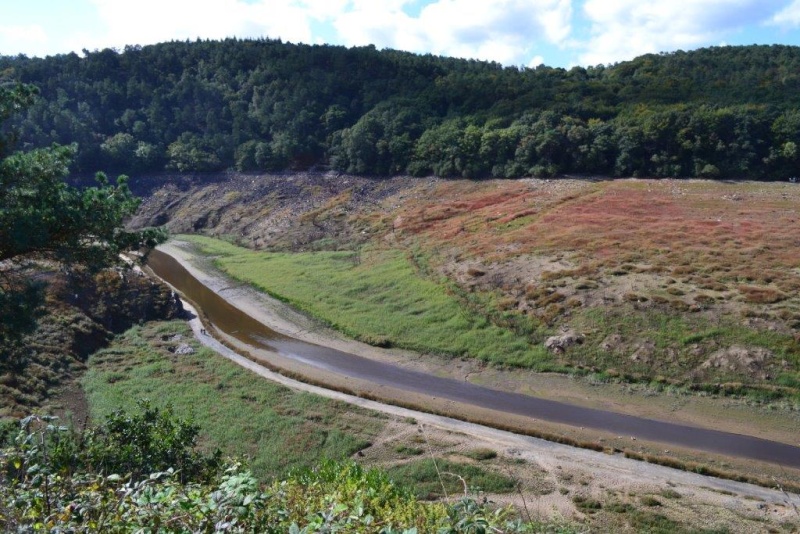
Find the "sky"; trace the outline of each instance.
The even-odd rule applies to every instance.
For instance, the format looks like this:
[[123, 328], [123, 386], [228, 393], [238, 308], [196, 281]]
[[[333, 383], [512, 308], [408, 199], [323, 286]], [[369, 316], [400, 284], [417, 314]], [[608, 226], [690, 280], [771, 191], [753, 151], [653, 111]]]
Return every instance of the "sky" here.
[[44, 56], [64, 53], [158, 43], [171, 40], [222, 39], [227, 37], [280, 39], [284, 42], [354, 46], [371, 45], [420, 53], [495, 61], [504, 65], [534, 67], [542, 64], [555, 67], [592, 66], [628, 60], [642, 54], [727, 45], [768, 44], [800, 45], [800, 0], [0, 0], [0, 55]]

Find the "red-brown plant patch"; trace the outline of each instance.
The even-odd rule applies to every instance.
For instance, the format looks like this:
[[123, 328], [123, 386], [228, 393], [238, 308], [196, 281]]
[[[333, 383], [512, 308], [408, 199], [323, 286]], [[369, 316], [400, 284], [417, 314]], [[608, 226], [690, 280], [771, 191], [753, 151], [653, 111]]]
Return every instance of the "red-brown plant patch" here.
[[773, 304], [786, 299], [787, 295], [773, 288], [765, 287], [747, 286], [745, 285], [738, 288], [747, 302], [758, 304]]

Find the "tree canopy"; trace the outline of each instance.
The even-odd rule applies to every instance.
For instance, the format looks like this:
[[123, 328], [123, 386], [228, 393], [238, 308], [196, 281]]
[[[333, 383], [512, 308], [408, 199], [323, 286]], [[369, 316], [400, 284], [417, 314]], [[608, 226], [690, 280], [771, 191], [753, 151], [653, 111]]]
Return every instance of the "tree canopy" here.
[[[101, 173], [97, 174], [98, 186], [80, 189], [64, 182], [77, 147], [53, 145], [24, 152], [11, 152], [10, 134], [0, 145], [0, 228], [0, 341], [0, 345], [16, 339], [35, 325], [36, 310], [43, 300], [41, 280], [18, 274], [16, 267], [24, 262], [39, 261], [55, 262], [65, 267], [81, 266], [94, 270], [120, 263], [119, 254], [123, 251], [155, 246], [164, 236], [163, 231], [154, 229], [132, 232], [124, 230], [124, 219], [134, 213], [139, 203], [128, 189], [125, 176], [112, 183]], [[33, 87], [21, 85], [0, 86], [0, 121], [31, 103], [36, 92]]]
[[767, 179], [784, 178], [797, 167], [800, 137], [796, 110], [800, 102], [800, 48], [788, 46], [714, 47], [695, 51], [645, 55], [628, 62], [570, 69], [505, 67], [495, 63], [360, 47], [292, 44], [270, 39], [176, 42], [39, 58], [0, 57], [0, 73], [40, 87], [41, 97], [14, 119], [26, 148], [77, 143], [75, 171], [83, 175], [99, 167], [133, 173], [173, 170], [184, 173], [224, 170], [267, 171], [321, 167], [359, 174], [386, 175], [409, 173], [475, 177], [589, 173], [618, 176], [693, 176]]

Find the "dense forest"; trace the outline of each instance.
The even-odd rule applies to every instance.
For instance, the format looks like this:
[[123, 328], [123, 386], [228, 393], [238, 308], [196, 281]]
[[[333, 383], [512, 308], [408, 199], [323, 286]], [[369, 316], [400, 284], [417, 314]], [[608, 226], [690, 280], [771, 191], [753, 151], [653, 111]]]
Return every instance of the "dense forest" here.
[[611, 66], [565, 69], [540, 66], [533, 69], [366, 47], [352, 48], [324, 45], [297, 45], [274, 40], [174, 42], [40, 58], [0, 57], [0, 84], [27, 83], [39, 87], [38, 100], [12, 122], [21, 148], [26, 149], [58, 143], [79, 145], [73, 172], [86, 175], [99, 169], [137, 173], [171, 170], [194, 172], [225, 170], [256, 171], [321, 168], [366, 175], [402, 174], [477, 177], [549, 176], [567, 173], [628, 176], [784, 179], [795, 174], [800, 157], [800, 48], [785, 46], [714, 47], [695, 51], [644, 56]]

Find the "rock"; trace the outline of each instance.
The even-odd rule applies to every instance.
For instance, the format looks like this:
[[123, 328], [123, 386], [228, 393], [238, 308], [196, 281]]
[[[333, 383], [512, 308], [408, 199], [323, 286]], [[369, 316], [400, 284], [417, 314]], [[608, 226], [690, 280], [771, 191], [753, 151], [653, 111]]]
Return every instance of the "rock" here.
[[174, 354], [179, 355], [190, 355], [195, 353], [195, 351], [192, 347], [185, 343], [183, 343], [175, 347]]
[[655, 352], [655, 343], [651, 340], [645, 340], [636, 344], [634, 352], [630, 355], [630, 360], [636, 362], [642, 362], [649, 363], [651, 360]]
[[617, 334], [610, 334], [601, 342], [600, 346], [601, 350], [607, 352], [611, 352], [617, 350], [623, 344], [623, 339], [621, 335]]
[[765, 368], [767, 364], [773, 357], [773, 353], [765, 348], [759, 347], [744, 347], [735, 345], [730, 347], [716, 351], [704, 362], [700, 366], [701, 369], [717, 369], [725, 372], [742, 373], [764, 379], [767, 375]]
[[574, 345], [582, 344], [584, 339], [583, 335], [570, 330], [560, 335], [547, 338], [544, 344], [547, 349], [554, 353], [559, 354], [564, 353], [566, 349]]

